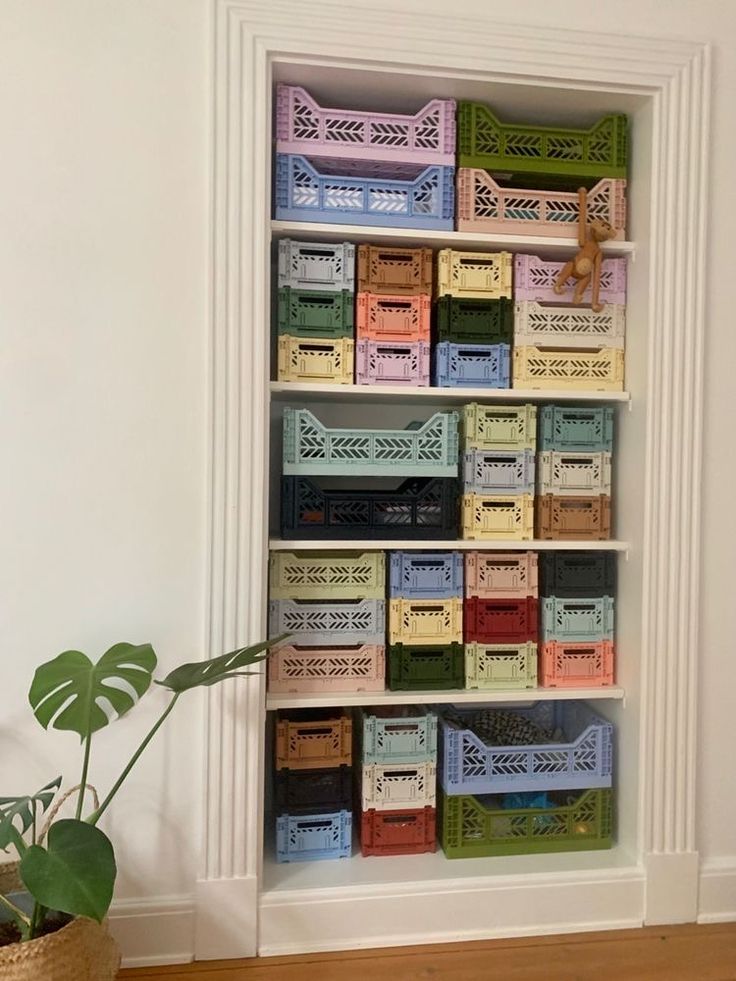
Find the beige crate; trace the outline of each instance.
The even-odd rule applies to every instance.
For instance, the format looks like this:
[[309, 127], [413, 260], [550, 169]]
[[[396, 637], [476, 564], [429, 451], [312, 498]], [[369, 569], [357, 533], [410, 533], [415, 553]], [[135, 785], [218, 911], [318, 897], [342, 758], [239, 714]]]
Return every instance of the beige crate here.
[[440, 644], [463, 643], [463, 601], [459, 597], [448, 599], [394, 599], [389, 601], [389, 644], [403, 643], [409, 645]]
[[513, 388], [549, 390], [608, 391], [622, 391], [624, 383], [624, 351], [612, 348], [585, 349], [581, 348], [552, 348], [528, 346], [514, 348], [513, 357]]
[[354, 340], [347, 338], [324, 339], [295, 337], [291, 335], [281, 335], [278, 340], [278, 381], [299, 381], [321, 383], [352, 384], [354, 373]]
[[466, 539], [489, 540], [529, 540], [533, 539], [534, 523], [534, 497], [530, 495], [507, 495], [493, 496], [466, 494], [461, 497], [462, 537]]
[[491, 299], [512, 298], [512, 280], [513, 258], [510, 252], [489, 253], [460, 251], [449, 249], [439, 250], [437, 264], [437, 296], [449, 295], [464, 298]]

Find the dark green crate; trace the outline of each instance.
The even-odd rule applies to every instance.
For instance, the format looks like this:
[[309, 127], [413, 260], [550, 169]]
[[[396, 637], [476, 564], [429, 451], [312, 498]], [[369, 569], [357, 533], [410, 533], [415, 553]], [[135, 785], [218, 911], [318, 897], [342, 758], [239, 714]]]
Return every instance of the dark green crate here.
[[443, 296], [437, 301], [435, 315], [436, 337], [439, 342], [448, 341], [453, 343], [478, 344], [513, 344], [513, 301], [509, 299], [488, 300]]
[[468, 858], [570, 851], [607, 849], [612, 846], [613, 792], [609, 787], [578, 792], [558, 791], [548, 793], [552, 808], [502, 808], [502, 795], [477, 797], [466, 795], [448, 795], [438, 788], [438, 827], [443, 848], [447, 858]]
[[390, 690], [430, 690], [463, 689], [465, 684], [465, 659], [464, 644], [454, 643], [443, 645], [406, 645], [399, 643], [389, 646], [388, 667], [388, 686]]
[[330, 292], [326, 291], [299, 290], [286, 287], [278, 290], [278, 334], [305, 337], [338, 338], [354, 336], [354, 294], [349, 291]]
[[590, 130], [502, 123], [486, 105], [461, 100], [458, 104], [458, 167], [467, 167], [518, 174], [529, 174], [573, 178], [627, 178], [628, 122], [626, 115], [612, 114], [603, 116]]

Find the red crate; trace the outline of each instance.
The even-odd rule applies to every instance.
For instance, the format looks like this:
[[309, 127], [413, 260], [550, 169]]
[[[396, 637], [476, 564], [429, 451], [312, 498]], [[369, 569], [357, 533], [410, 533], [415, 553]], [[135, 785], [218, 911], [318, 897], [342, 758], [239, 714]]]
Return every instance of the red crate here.
[[433, 806], [414, 810], [406, 809], [383, 811], [371, 809], [362, 812], [360, 838], [362, 856], [378, 855], [382, 856], [425, 853], [436, 851], [436, 810]]
[[528, 596], [520, 599], [483, 599], [472, 597], [466, 599], [464, 612], [465, 643], [474, 642], [488, 644], [538, 642], [538, 601], [536, 597]]

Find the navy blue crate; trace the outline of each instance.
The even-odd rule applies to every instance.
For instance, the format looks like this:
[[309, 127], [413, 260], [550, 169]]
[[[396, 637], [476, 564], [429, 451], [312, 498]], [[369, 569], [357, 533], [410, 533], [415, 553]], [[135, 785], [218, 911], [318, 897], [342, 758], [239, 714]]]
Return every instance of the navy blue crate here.
[[460, 552], [406, 552], [399, 551], [390, 553], [390, 597], [410, 599], [449, 598], [463, 596], [463, 558]]
[[335, 812], [301, 815], [282, 814], [276, 818], [276, 858], [279, 863], [289, 862], [316, 861], [350, 857], [352, 845], [352, 813], [346, 809]]
[[510, 384], [510, 346], [506, 344], [485, 345], [479, 344], [454, 344], [450, 342], [441, 342], [435, 346], [434, 359], [433, 384], [437, 387], [464, 387], [506, 389]]
[[540, 553], [540, 595], [545, 596], [580, 598], [614, 596], [616, 591], [616, 553], [582, 551], [556, 552]]
[[352, 801], [352, 770], [347, 765], [333, 768], [320, 768], [300, 770], [284, 769], [275, 771], [275, 805], [278, 814], [300, 815], [322, 813], [332, 813], [351, 809]]

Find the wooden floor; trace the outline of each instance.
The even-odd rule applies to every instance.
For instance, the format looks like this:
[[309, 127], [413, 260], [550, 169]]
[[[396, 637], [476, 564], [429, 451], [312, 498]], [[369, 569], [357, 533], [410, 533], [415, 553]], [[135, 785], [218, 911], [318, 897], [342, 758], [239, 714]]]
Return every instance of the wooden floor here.
[[176, 967], [122, 971], [120, 980], [163, 979], [167, 981], [388, 981], [540, 981], [736, 981], [736, 924], [655, 928], [601, 933], [357, 951], [235, 961], [221, 961]]

